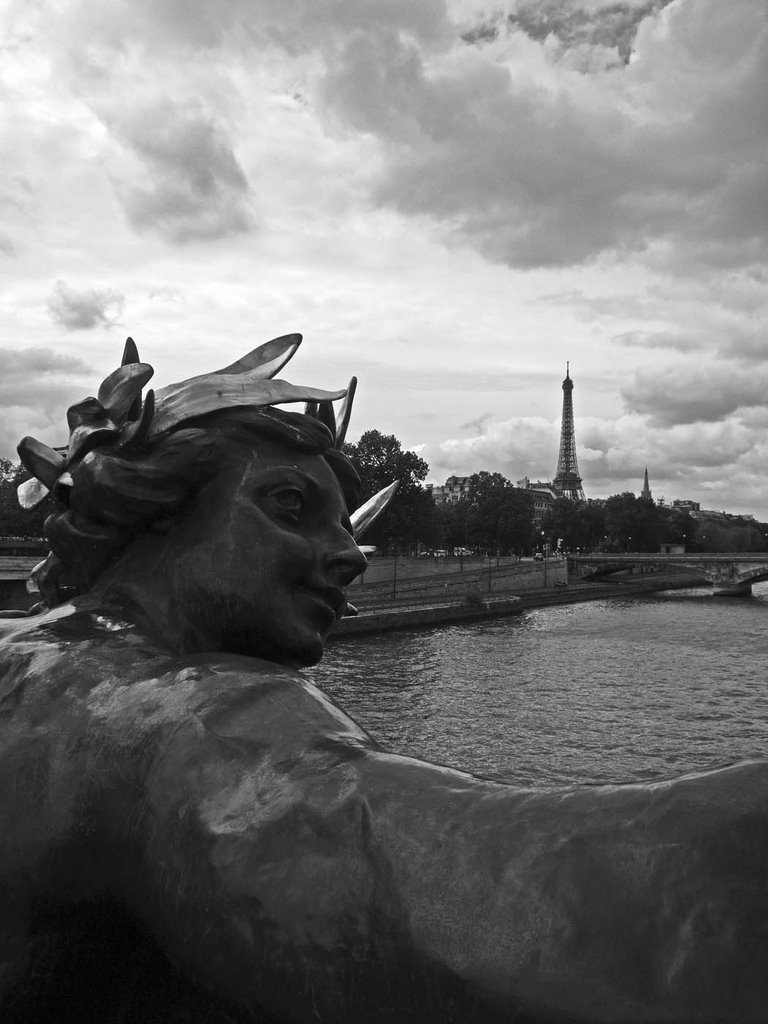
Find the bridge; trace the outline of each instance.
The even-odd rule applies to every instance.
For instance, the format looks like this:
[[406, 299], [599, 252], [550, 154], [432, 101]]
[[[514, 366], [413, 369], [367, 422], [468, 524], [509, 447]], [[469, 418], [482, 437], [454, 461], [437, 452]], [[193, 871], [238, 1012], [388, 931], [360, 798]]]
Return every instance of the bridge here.
[[752, 583], [768, 580], [768, 552], [757, 553], [743, 552], [680, 554], [628, 553], [623, 554], [591, 553], [568, 554], [568, 573], [586, 580], [598, 578], [629, 570], [644, 573], [663, 571], [677, 571], [701, 578], [713, 587], [713, 593], [721, 595], [750, 595]]

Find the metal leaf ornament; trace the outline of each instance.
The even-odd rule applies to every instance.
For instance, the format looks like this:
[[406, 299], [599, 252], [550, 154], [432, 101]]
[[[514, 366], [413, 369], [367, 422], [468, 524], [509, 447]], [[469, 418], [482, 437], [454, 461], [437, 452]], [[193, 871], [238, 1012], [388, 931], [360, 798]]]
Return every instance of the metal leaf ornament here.
[[353, 376], [350, 381], [336, 418], [335, 435], [336, 448], [341, 448], [345, 440], [348, 427], [351, 417], [352, 408], [357, 386], [357, 378]]
[[[296, 402], [306, 402], [306, 412], [326, 426], [337, 449], [344, 443], [357, 381], [353, 377], [348, 388], [334, 391], [294, 385], [274, 377], [297, 351], [302, 340], [301, 334], [290, 334], [268, 341], [222, 369], [183, 380], [154, 392], [150, 390], [142, 402], [141, 391], [154, 374], [151, 365], [141, 362], [133, 339], [127, 338], [120, 367], [105, 378], [94, 397], [87, 398], [68, 409], [69, 442], [66, 448], [56, 450], [28, 436], [18, 444], [19, 459], [34, 477], [18, 487], [18, 500], [25, 509], [35, 508], [52, 490], [66, 505], [68, 489], [73, 486], [72, 469], [90, 452], [99, 447], [124, 452], [171, 431], [184, 422], [221, 409], [237, 407], [263, 407]], [[354, 513], [355, 537], [370, 525], [390, 500], [396, 485], [390, 485]], [[344, 399], [337, 416], [334, 412], [333, 401]]]
[[394, 495], [399, 481], [395, 481], [382, 489], [351, 514], [350, 519], [354, 538], [358, 539], [372, 524], [385, 509]]
[[155, 437], [172, 429], [182, 422], [219, 409], [241, 406], [259, 407], [298, 402], [331, 402], [345, 396], [344, 390], [330, 392], [306, 386], [295, 386], [285, 381], [271, 379], [293, 357], [303, 338], [297, 333], [274, 339], [261, 346], [234, 363], [214, 372], [198, 376], [162, 389], [156, 393], [156, 411], [150, 430], [150, 436]]
[[130, 337], [126, 342], [121, 367], [109, 375], [101, 384], [97, 397], [89, 397], [71, 407], [66, 414], [70, 431], [69, 442], [64, 452], [53, 449], [31, 437], [24, 437], [17, 448], [21, 462], [34, 477], [18, 487], [17, 494], [20, 505], [27, 509], [35, 508], [53, 489], [66, 504], [66, 489], [72, 486], [71, 469], [94, 448], [112, 445], [121, 448], [128, 438], [135, 439], [142, 415], [141, 391], [154, 372], [150, 365], [139, 362], [135, 344]]

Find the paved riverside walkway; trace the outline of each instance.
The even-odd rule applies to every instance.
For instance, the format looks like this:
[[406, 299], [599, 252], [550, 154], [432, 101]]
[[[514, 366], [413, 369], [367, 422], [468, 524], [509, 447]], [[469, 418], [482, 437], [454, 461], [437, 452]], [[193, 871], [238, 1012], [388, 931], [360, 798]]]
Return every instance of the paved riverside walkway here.
[[560, 558], [549, 558], [544, 562], [495, 556], [491, 558], [428, 558], [373, 558], [364, 577], [353, 583], [348, 590], [349, 600], [361, 611], [390, 610], [395, 606], [459, 604], [515, 595], [530, 589], [565, 584], [567, 580], [567, 562]]

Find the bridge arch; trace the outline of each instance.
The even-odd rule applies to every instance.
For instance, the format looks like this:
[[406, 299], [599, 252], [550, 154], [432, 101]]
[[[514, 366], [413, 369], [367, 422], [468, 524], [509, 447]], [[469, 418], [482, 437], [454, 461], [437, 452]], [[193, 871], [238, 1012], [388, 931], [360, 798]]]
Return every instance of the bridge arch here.
[[694, 554], [630, 553], [620, 554], [588, 553], [568, 556], [569, 570], [579, 575], [585, 580], [605, 577], [630, 568], [648, 572], [663, 569], [686, 573], [700, 577], [713, 586], [715, 594], [750, 594], [752, 584], [768, 579], [768, 553], [698, 553]]

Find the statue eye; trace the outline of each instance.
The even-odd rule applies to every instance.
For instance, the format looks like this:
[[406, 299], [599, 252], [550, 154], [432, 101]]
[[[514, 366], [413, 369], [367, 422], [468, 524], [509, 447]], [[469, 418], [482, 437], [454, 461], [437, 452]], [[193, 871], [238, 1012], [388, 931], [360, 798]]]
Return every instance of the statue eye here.
[[297, 522], [303, 509], [304, 503], [304, 497], [301, 491], [296, 488], [281, 488], [272, 492], [271, 497], [278, 516], [292, 522]]

